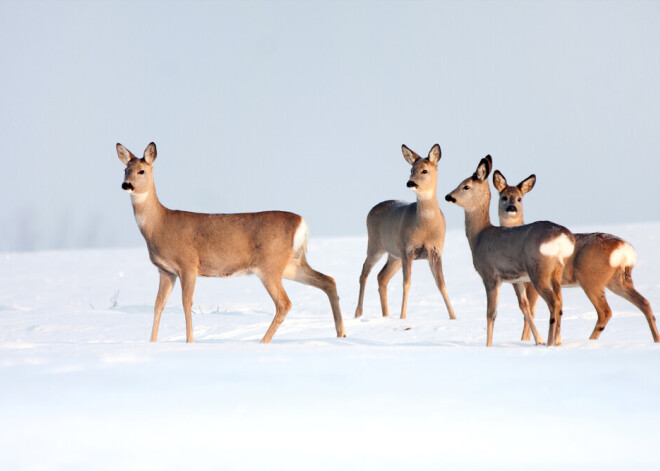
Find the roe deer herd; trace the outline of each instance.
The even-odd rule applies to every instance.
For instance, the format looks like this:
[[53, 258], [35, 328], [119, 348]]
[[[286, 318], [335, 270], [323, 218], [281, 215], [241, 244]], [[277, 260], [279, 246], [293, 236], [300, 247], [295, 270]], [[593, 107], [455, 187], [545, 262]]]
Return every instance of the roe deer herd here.
[[[507, 282], [513, 285], [524, 320], [522, 340], [529, 340], [531, 332], [537, 345], [545, 343], [534, 323], [535, 309], [539, 296], [546, 302], [550, 313], [547, 346], [561, 345], [562, 286], [580, 286], [596, 309], [598, 318], [590, 339], [598, 339], [613, 314], [605, 298], [605, 288], [626, 299], [642, 311], [649, 325], [654, 342], [660, 342], [660, 338], [649, 302], [633, 287], [631, 272], [637, 256], [631, 245], [616, 236], [602, 233], [574, 234], [561, 225], [546, 221], [523, 224], [522, 197], [534, 187], [536, 177], [532, 175], [514, 187], [508, 185], [502, 173], [497, 170], [493, 173], [493, 183], [498, 192], [499, 227], [491, 223], [489, 212], [491, 195], [488, 179], [492, 169], [492, 159], [489, 154], [479, 162], [475, 172], [445, 196], [445, 200], [464, 209], [465, 228], [474, 267], [481, 278], [486, 292], [487, 345], [491, 347], [500, 285]], [[157, 341], [160, 318], [176, 280], [180, 279], [186, 326], [186, 342], [194, 342], [191, 314], [196, 277], [223, 277], [254, 274], [259, 278], [275, 304], [275, 316], [261, 342], [269, 343], [292, 306], [281, 280], [288, 279], [318, 288], [328, 295], [337, 337], [346, 337], [334, 279], [311, 268], [306, 260], [308, 228], [304, 219], [297, 214], [281, 211], [233, 214], [205, 214], [167, 209], [158, 200], [153, 177], [153, 167], [157, 154], [155, 143], [150, 143], [140, 159], [119, 143], [116, 148], [119, 159], [126, 165], [121, 189], [130, 194], [135, 220], [146, 243], [151, 262], [157, 267], [160, 277], [150, 341]], [[387, 252], [387, 261], [377, 276], [382, 315], [389, 316], [386, 286], [400, 268], [403, 273], [403, 292], [400, 318], [406, 318], [412, 261], [426, 258], [451, 320], [456, 318], [446, 289], [442, 265], [446, 223], [437, 198], [437, 168], [442, 151], [436, 143], [424, 159], [403, 144], [402, 152], [411, 169], [407, 185], [417, 196], [414, 203], [390, 200], [376, 204], [367, 215], [367, 254], [359, 279], [359, 295], [354, 317], [362, 316], [366, 280], [375, 263]]]

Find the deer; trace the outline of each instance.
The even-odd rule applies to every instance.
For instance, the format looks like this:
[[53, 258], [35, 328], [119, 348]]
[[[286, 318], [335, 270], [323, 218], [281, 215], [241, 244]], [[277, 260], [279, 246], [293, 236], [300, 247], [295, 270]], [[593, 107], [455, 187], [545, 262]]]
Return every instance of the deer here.
[[522, 226], [506, 228], [492, 225], [489, 212], [491, 196], [488, 179], [492, 166], [492, 157], [488, 155], [480, 161], [474, 174], [461, 182], [452, 192], [446, 195], [446, 200], [463, 208], [465, 216], [465, 231], [471, 251], [474, 268], [481, 277], [486, 291], [487, 305], [487, 346], [491, 347], [499, 293], [501, 283], [511, 283], [519, 296], [521, 309], [533, 333], [536, 345], [542, 345], [544, 342], [533, 321], [523, 283], [530, 282], [545, 301], [550, 312], [548, 346], [561, 345], [561, 324], [562, 306], [561, 281], [565, 259], [574, 252], [574, 238], [570, 231], [564, 227], [548, 221], [542, 221]]
[[206, 214], [168, 209], [159, 202], [154, 183], [153, 166], [158, 153], [153, 142], [146, 147], [142, 158], [137, 158], [122, 144], [117, 143], [116, 148], [120, 161], [126, 165], [122, 189], [130, 195], [134, 216], [140, 231], [145, 240], [151, 262], [157, 267], [160, 277], [159, 286], [154, 308], [154, 318], [150, 341], [156, 343], [161, 315], [177, 278], [181, 281], [183, 310], [185, 315], [187, 344], [194, 341], [191, 313], [196, 277], [224, 277], [253, 274], [258, 277], [275, 304], [275, 317], [260, 343], [270, 342], [292, 305], [282, 284], [282, 279], [289, 279], [320, 289], [328, 296], [338, 337], [346, 337], [334, 279], [311, 268], [306, 259], [308, 227], [304, 219], [296, 214], [282, 211], [224, 214]]
[[[660, 337], [656, 324], [656, 320], [649, 303], [634, 287], [631, 273], [637, 259], [636, 253], [631, 244], [612, 234], [594, 232], [596, 233], [574, 233], [575, 241], [575, 251], [565, 262], [565, 267], [562, 278], [562, 285], [568, 287], [580, 286], [597, 311], [597, 321], [589, 339], [594, 340], [599, 338], [612, 316], [612, 312], [605, 295], [605, 288], [627, 300], [639, 309], [645, 316], [655, 343], [660, 342]], [[536, 179], [534, 174], [514, 186], [508, 185], [506, 177], [497, 169], [493, 175], [493, 183], [499, 194], [498, 213], [500, 225], [506, 227], [514, 227], [523, 225], [523, 196], [534, 187]], [[538, 294], [532, 286], [527, 286], [526, 292], [532, 318], [534, 318]], [[525, 323], [521, 340], [530, 340], [529, 325]]]
[[388, 317], [387, 285], [399, 269], [403, 268], [403, 294], [400, 318], [406, 319], [407, 303], [411, 280], [411, 268], [413, 260], [427, 259], [435, 282], [443, 298], [450, 319], [456, 319], [446, 288], [442, 267], [442, 257], [445, 235], [445, 220], [437, 200], [437, 166], [441, 156], [440, 145], [434, 144], [426, 158], [422, 158], [405, 145], [401, 146], [404, 159], [412, 166], [406, 186], [416, 193], [416, 202], [412, 203], [393, 200], [384, 201], [376, 205], [369, 211], [366, 221], [368, 235], [367, 254], [359, 280], [359, 299], [355, 314], [356, 319], [362, 316], [366, 280], [372, 268], [384, 254], [388, 254], [387, 261], [377, 276], [382, 316]]

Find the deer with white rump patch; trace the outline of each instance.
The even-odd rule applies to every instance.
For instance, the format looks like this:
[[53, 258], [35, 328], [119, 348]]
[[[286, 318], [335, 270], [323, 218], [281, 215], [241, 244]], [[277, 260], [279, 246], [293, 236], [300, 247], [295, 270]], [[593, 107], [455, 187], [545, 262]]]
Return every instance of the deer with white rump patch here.
[[121, 144], [116, 145], [119, 158], [126, 166], [122, 188], [130, 194], [136, 222], [146, 242], [151, 261], [159, 270], [160, 282], [154, 310], [154, 321], [150, 341], [157, 341], [160, 317], [177, 277], [181, 280], [183, 306], [186, 324], [186, 342], [193, 342], [193, 331], [191, 313], [195, 283], [198, 276], [213, 277], [254, 274], [258, 276], [275, 303], [276, 315], [260, 343], [269, 343], [291, 307], [291, 303], [282, 285], [283, 277], [321, 289], [329, 298], [338, 337], [345, 337], [335, 280], [314, 270], [306, 262], [307, 225], [301, 216], [287, 212], [275, 211], [235, 214], [205, 214], [167, 209], [161, 204], [156, 194], [153, 177], [153, 165], [157, 155], [155, 143], [149, 143], [142, 158], [137, 158]]
[[370, 210], [367, 217], [368, 243], [367, 254], [360, 277], [360, 287], [358, 304], [354, 317], [362, 316], [366, 280], [375, 263], [387, 252], [388, 256], [386, 263], [378, 275], [378, 288], [383, 316], [389, 316], [387, 297], [387, 285], [398, 270], [403, 267], [403, 296], [400, 318], [406, 318], [407, 301], [411, 280], [411, 269], [412, 261], [418, 259], [428, 259], [432, 274], [444, 300], [450, 319], [456, 318], [449, 299], [445, 284], [441, 260], [445, 236], [445, 220], [437, 201], [437, 165], [441, 157], [440, 145], [434, 144], [427, 158], [423, 158], [402, 144], [403, 157], [412, 167], [407, 186], [417, 194], [417, 202], [409, 204], [405, 202], [392, 200], [381, 202]]
[[512, 283], [521, 300], [521, 307], [524, 317], [530, 325], [537, 345], [543, 344], [543, 340], [536, 328], [529, 309], [523, 283], [530, 281], [546, 302], [550, 311], [550, 324], [548, 338], [548, 346], [561, 344], [560, 330], [562, 310], [561, 280], [565, 259], [574, 252], [574, 238], [570, 231], [559, 225], [546, 221], [510, 228], [497, 227], [491, 224], [489, 210], [491, 197], [488, 179], [492, 166], [492, 159], [489, 155], [481, 160], [474, 174], [460, 183], [457, 188], [446, 196], [446, 200], [462, 207], [465, 213], [465, 229], [472, 255], [473, 263], [485, 286], [487, 298], [487, 346], [492, 346], [492, 338], [500, 285], [504, 282]]
[[[630, 244], [616, 236], [604, 233], [574, 233], [575, 241], [575, 252], [566, 259], [562, 280], [562, 286], [580, 286], [596, 309], [598, 318], [590, 339], [598, 339], [613, 314], [605, 296], [605, 287], [629, 301], [643, 313], [649, 325], [654, 342], [660, 342], [660, 338], [649, 302], [634, 287], [631, 272], [636, 262], [636, 253]], [[498, 210], [500, 225], [506, 227], [513, 227], [523, 225], [523, 196], [533, 188], [536, 179], [533, 174], [516, 186], [510, 186], [500, 171], [496, 170], [493, 175], [493, 182], [500, 195]], [[526, 291], [531, 317], [534, 318], [538, 293], [530, 286]], [[525, 323], [521, 340], [529, 340], [530, 336], [529, 325]]]

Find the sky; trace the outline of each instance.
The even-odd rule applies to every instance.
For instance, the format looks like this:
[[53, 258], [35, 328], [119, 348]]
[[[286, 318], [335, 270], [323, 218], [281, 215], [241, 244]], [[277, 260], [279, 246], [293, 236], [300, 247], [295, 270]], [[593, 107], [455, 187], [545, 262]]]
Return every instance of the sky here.
[[[437, 193], [450, 230], [463, 228], [463, 211], [444, 202], [444, 196], [473, 171], [481, 157], [491, 153], [496, 167], [514, 184], [535, 172], [537, 185], [526, 198], [526, 221], [546, 219], [574, 228], [659, 220], [656, 185], [648, 173], [657, 167], [660, 105], [660, 2], [524, 2], [262, 1], [210, 2], [65, 2], [1, 1], [0, 6], [0, 59], [3, 65], [0, 92], [0, 133], [2, 151], [0, 251], [10, 251], [143, 245], [127, 195], [120, 189], [124, 169], [114, 148], [119, 141], [139, 157], [151, 140], [159, 147], [154, 173], [158, 196], [165, 207], [203, 212], [236, 212], [281, 209], [304, 215], [313, 236], [366, 235], [365, 220], [369, 208], [386, 199], [414, 200], [414, 194], [405, 186], [410, 170], [399, 149], [402, 143], [424, 156], [436, 141], [442, 147]], [[490, 208], [495, 221], [495, 201]]]

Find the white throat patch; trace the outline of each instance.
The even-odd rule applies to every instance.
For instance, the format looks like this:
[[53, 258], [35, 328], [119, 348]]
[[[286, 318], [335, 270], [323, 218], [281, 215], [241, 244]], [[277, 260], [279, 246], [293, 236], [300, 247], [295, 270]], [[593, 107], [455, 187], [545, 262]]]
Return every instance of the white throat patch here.
[[434, 193], [433, 190], [420, 191], [416, 189], [414, 190], [417, 195], [417, 198], [420, 199], [424, 200], [432, 198]]
[[133, 204], [134, 203], [135, 203], [139, 204], [145, 201], [149, 194], [149, 192], [140, 193], [136, 193], [132, 192], [130, 193]]

